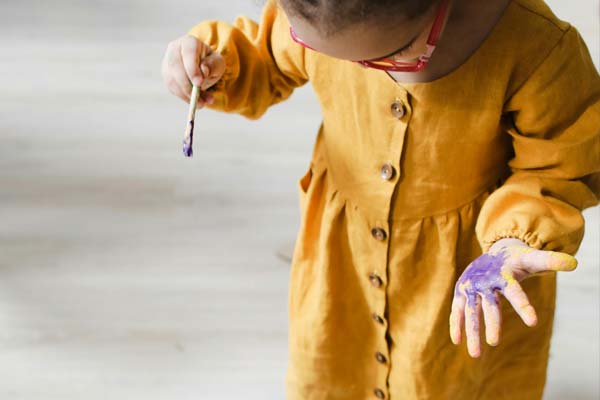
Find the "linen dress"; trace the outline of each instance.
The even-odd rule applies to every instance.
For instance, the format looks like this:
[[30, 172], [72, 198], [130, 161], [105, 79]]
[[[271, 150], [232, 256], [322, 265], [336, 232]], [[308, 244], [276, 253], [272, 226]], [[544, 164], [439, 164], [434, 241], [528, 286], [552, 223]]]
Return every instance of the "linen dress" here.
[[600, 79], [584, 43], [575, 28], [557, 18], [542, 0], [513, 0], [484, 42], [468, 60], [445, 76], [428, 83], [398, 84], [386, 73], [305, 49], [291, 40], [288, 20], [274, 0], [266, 2], [259, 24], [242, 15], [231, 24], [220, 21], [204, 21], [189, 32], [222, 54], [228, 66], [214, 93], [216, 102], [209, 108], [257, 119], [272, 105], [289, 97], [293, 89], [311, 81], [324, 114], [306, 174], [298, 180], [301, 221], [291, 268], [289, 296], [289, 363], [285, 378], [287, 400], [540, 399], [544, 388], [555, 304], [556, 273], [535, 276], [521, 282], [540, 319], [536, 327], [527, 328], [510, 305], [502, 297], [503, 329], [500, 344], [493, 348], [483, 344], [480, 359], [470, 359], [464, 342], [456, 347], [450, 341], [448, 323], [455, 282], [467, 265], [500, 238], [515, 237], [538, 249], [576, 253], [585, 230], [581, 210], [599, 203], [600, 191]]

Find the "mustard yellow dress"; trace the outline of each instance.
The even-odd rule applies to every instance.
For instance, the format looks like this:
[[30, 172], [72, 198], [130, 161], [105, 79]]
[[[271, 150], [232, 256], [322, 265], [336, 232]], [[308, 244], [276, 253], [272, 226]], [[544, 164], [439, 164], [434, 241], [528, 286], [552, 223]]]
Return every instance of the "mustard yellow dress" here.
[[386, 73], [308, 50], [290, 40], [288, 18], [273, 0], [268, 0], [259, 24], [243, 16], [233, 22], [203, 21], [189, 32], [223, 54], [228, 67], [215, 92], [214, 110], [238, 113], [252, 119], [259, 118], [270, 106], [289, 97], [293, 89], [311, 81], [322, 108], [323, 122], [316, 137], [312, 161], [298, 184], [302, 220], [292, 262], [289, 298], [289, 364], [285, 380], [287, 400], [541, 399], [544, 386], [555, 303], [555, 274], [536, 276], [521, 282], [540, 318], [536, 328], [527, 328], [503, 298], [503, 336], [495, 349], [484, 344], [480, 359], [470, 359], [465, 344], [454, 346], [449, 337], [448, 321], [455, 282], [465, 267], [499, 238], [516, 237], [536, 248], [575, 254], [585, 231], [581, 210], [599, 203], [600, 192], [600, 79], [578, 30], [557, 18], [542, 0], [513, 0], [489, 36], [468, 60], [448, 75], [428, 83], [398, 84]]

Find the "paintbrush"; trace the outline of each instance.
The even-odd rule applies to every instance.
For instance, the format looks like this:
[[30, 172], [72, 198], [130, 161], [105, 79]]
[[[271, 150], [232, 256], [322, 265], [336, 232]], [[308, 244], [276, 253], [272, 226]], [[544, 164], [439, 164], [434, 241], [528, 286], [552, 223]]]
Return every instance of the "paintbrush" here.
[[183, 143], [183, 152], [186, 157], [193, 157], [193, 148], [192, 150], [195, 116], [199, 95], [199, 86], [193, 85], [190, 101], [188, 115], [188, 121], [185, 132]]

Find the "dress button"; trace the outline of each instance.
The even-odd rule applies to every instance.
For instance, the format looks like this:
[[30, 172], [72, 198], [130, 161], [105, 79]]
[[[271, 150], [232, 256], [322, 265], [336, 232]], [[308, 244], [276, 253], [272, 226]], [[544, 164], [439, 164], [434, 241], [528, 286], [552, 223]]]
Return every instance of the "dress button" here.
[[376, 397], [380, 399], [385, 399], [385, 395], [383, 391], [381, 389], [377, 388], [375, 388], [374, 391]]
[[372, 235], [376, 240], [381, 241], [385, 240], [387, 236], [385, 230], [384, 230], [381, 228], [373, 228], [371, 231]]
[[382, 353], [378, 352], [376, 352], [375, 355], [376, 358], [379, 363], [385, 364], [387, 360], [386, 359], [386, 358]]
[[393, 116], [399, 119], [403, 118], [405, 114], [405, 108], [402, 102], [398, 100], [397, 100], [391, 105], [391, 109]]
[[391, 163], [385, 163], [381, 168], [381, 178], [385, 180], [389, 180], [394, 177], [395, 172], [394, 168]]
[[376, 274], [375, 273], [371, 273], [369, 276], [369, 279], [372, 285], [377, 288], [381, 287], [383, 283], [382, 279]]
[[381, 324], [384, 324], [384, 319], [377, 314], [375, 313], [373, 313], [372, 316], [373, 319], [377, 322]]

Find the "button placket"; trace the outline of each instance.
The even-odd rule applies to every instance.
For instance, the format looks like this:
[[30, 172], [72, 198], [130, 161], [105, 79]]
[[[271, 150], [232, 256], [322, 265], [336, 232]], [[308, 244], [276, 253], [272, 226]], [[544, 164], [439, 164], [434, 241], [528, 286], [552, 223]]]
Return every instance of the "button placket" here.
[[[374, 358], [375, 368], [378, 368], [382, 378], [388, 379], [389, 369], [387, 341], [383, 337], [384, 333], [387, 331], [386, 322], [383, 317], [386, 308], [387, 294], [386, 285], [388, 262], [387, 251], [387, 247], [389, 236], [389, 223], [386, 216], [380, 216], [368, 222], [368, 227], [374, 243], [371, 244], [373, 250], [371, 262], [373, 263], [373, 267], [368, 273], [368, 277], [372, 290], [373, 300], [371, 317], [375, 323], [382, 328], [373, 328], [382, 336], [378, 344], [372, 349]], [[383, 385], [383, 379], [374, 382], [373, 392], [377, 399], [384, 399], [388, 396], [385, 391], [387, 386]]]
[[390, 105], [389, 112], [394, 121], [392, 124], [393, 128], [392, 138], [389, 149], [395, 149], [392, 155], [392, 159], [380, 166], [380, 175], [383, 180], [388, 181], [399, 179], [402, 173], [400, 166], [400, 162], [409, 121], [411, 116], [411, 108], [409, 98], [409, 94], [405, 89], [400, 88]]

